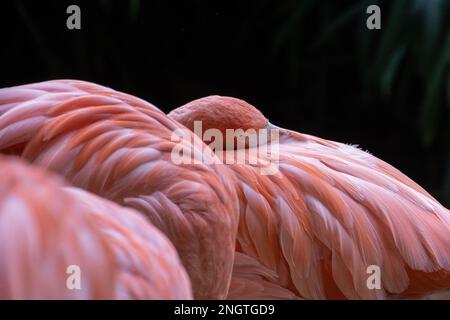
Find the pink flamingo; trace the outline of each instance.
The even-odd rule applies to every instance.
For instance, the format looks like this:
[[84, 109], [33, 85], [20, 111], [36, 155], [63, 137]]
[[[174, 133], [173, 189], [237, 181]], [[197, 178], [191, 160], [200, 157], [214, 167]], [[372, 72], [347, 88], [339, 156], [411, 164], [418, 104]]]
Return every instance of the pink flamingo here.
[[[274, 127], [258, 110], [241, 100], [223, 97], [208, 97], [190, 103], [166, 116], [156, 108], [141, 100], [97, 85], [75, 81], [53, 81], [0, 90], [0, 152], [16, 154], [61, 174], [73, 184], [124, 205], [136, 208], [168, 236], [177, 249], [191, 279], [195, 298], [259, 298], [369, 298], [446, 297], [450, 286], [450, 213], [414, 182], [384, 162], [354, 147]], [[171, 138], [173, 132], [184, 127], [176, 121], [192, 129], [194, 120], [202, 120], [204, 129], [278, 129], [279, 141], [268, 141], [279, 149], [278, 173], [270, 175], [261, 175], [261, 165], [174, 164], [169, 155], [176, 145]], [[368, 287], [368, 269], [376, 265], [381, 271], [381, 288]], [[225, 156], [231, 151], [245, 154], [255, 147], [247, 144], [240, 150], [224, 150]], [[196, 153], [202, 153], [192, 135], [187, 145]], [[264, 160], [271, 159], [270, 152], [259, 156]], [[234, 259], [234, 267], [230, 290], [231, 267]]]
[[[122, 208], [116, 204], [76, 188], [68, 187], [58, 178], [40, 168], [35, 168], [16, 158], [0, 157], [0, 299], [190, 299], [192, 295], [189, 279], [174, 248], [168, 239], [158, 230], [152, 226], [138, 213], [131, 209]], [[68, 286], [71, 266], [78, 267], [79, 285], [75, 288]]]
[[172, 140], [172, 133], [182, 126], [152, 105], [140, 99], [92, 83], [70, 80], [51, 81], [9, 88], [0, 89], [0, 152], [16, 155], [59, 174], [72, 184], [122, 205], [136, 209], [143, 214], [168, 237], [175, 247], [190, 277], [195, 299], [221, 299], [227, 296], [233, 266], [238, 217], [238, 203], [235, 191], [225, 166], [200, 164], [178, 165], [171, 160], [171, 153], [177, 143]]
[[[270, 175], [261, 174], [262, 164], [232, 164], [228, 166], [234, 174], [233, 178], [240, 202], [240, 216], [236, 248], [237, 252], [229, 299], [244, 298], [373, 299], [415, 297], [450, 298], [450, 212], [418, 185], [392, 166], [355, 147], [276, 127], [270, 124], [263, 114], [245, 101], [229, 97], [211, 96], [193, 101], [173, 111], [167, 115], [190, 129], [194, 130], [194, 120], [202, 121], [203, 129], [216, 128], [226, 135], [225, 129], [273, 129], [277, 130], [280, 139], [267, 142], [272, 148], [258, 154], [266, 163], [271, 161], [272, 149], [277, 150], [278, 172]], [[367, 285], [374, 265], [381, 271], [379, 288]], [[225, 153], [247, 153], [261, 145], [247, 145], [242, 148], [218, 150]]]

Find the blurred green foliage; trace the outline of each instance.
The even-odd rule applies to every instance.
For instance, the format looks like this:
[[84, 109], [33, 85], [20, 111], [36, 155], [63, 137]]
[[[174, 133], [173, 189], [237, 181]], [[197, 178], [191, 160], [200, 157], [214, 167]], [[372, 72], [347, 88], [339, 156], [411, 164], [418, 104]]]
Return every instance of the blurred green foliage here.
[[[402, 79], [414, 79], [423, 90], [420, 100], [421, 109], [418, 119], [421, 137], [424, 146], [433, 143], [440, 125], [449, 125], [448, 119], [441, 119], [444, 106], [450, 107], [450, 0], [429, 0], [359, 1], [344, 8], [328, 1], [318, 1], [308, 0], [302, 1], [292, 0], [286, 2], [279, 12], [284, 18], [274, 42], [274, 48], [278, 50], [284, 46], [290, 46], [292, 70], [298, 71], [299, 50], [318, 50], [337, 37], [337, 33], [343, 28], [353, 23], [355, 30], [359, 30], [358, 37], [354, 44], [354, 49], [359, 51], [358, 58], [365, 94], [373, 97], [373, 90], [377, 90], [381, 98], [394, 100], [398, 97], [407, 95], [410, 88], [395, 85]], [[364, 18], [361, 14], [370, 4], [378, 4], [382, 9], [382, 28], [378, 37], [370, 36], [368, 31], [357, 25], [365, 22], [354, 17]], [[321, 31], [302, 26], [302, 20], [317, 9], [326, 13], [325, 21], [321, 22], [324, 27]], [[299, 45], [302, 33], [315, 32], [316, 41], [302, 48]]]

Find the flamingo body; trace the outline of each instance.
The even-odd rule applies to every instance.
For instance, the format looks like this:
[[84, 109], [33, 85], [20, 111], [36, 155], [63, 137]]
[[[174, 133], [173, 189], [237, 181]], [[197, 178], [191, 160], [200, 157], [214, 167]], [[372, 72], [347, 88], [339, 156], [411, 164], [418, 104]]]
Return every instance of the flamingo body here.
[[172, 140], [172, 132], [183, 127], [152, 105], [138, 98], [87, 82], [71, 80], [57, 80], [9, 88], [0, 89], [0, 152], [17, 155], [61, 175], [72, 184], [122, 205], [134, 208], [143, 214], [170, 239], [176, 248], [191, 280], [195, 298], [225, 298], [229, 287], [234, 257], [234, 248], [237, 225], [238, 206], [235, 192], [224, 166], [199, 164], [187, 165], [176, 165], [171, 159], [171, 153], [177, 143]]
[[[229, 164], [240, 201], [240, 216], [237, 239], [237, 253], [229, 299], [254, 297], [245, 287], [258, 288], [256, 297], [323, 299], [379, 299], [408, 297], [413, 298], [433, 296], [436, 292], [450, 294], [450, 213], [417, 184], [392, 166], [355, 147], [279, 128], [279, 136], [276, 147], [257, 154], [260, 158], [271, 159], [270, 150], [277, 150], [278, 171], [271, 175], [262, 175], [259, 164]], [[171, 112], [169, 116], [191, 129], [193, 121], [202, 121], [206, 128], [211, 127], [211, 117], [215, 117], [214, 122], [231, 129], [264, 129], [273, 127], [259, 111], [244, 101], [229, 97], [209, 96], [189, 103]], [[381, 272], [381, 287], [373, 289], [367, 285], [371, 266], [377, 266]], [[249, 148], [234, 150], [222, 150], [226, 153], [250, 153]], [[228, 119], [252, 119], [251, 124], [232, 121]]]
[[[33, 168], [20, 159], [0, 157], [0, 164], [0, 265], [0, 299], [192, 299], [190, 283], [186, 273], [173, 246], [161, 232], [152, 226], [134, 210], [123, 208], [111, 202], [76, 188], [68, 187], [58, 178], [39, 168]], [[72, 265], [79, 268], [80, 283], [76, 288], [67, 285]]]

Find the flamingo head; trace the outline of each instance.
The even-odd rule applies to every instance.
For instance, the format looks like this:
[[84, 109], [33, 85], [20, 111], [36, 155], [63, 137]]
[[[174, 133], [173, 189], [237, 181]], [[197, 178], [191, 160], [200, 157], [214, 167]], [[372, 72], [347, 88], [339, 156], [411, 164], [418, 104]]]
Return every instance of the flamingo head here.
[[[251, 128], [257, 132], [261, 129], [265, 129], [270, 128], [270, 124], [265, 116], [256, 108], [243, 100], [231, 97], [214, 95], [192, 101], [178, 108], [171, 111], [168, 116], [177, 121], [198, 135], [205, 141], [204, 133], [210, 129], [217, 130], [216, 132], [220, 132], [223, 138], [223, 144], [227, 149], [234, 148], [238, 148], [239, 144], [237, 141], [239, 138], [239, 130], [246, 132]], [[227, 139], [227, 134], [236, 134], [237, 131], [237, 135], [232, 140], [230, 145], [230, 139]], [[249, 142], [245, 140], [245, 147], [249, 147]], [[196, 126], [201, 126], [200, 132]], [[234, 133], [226, 132], [231, 129]]]

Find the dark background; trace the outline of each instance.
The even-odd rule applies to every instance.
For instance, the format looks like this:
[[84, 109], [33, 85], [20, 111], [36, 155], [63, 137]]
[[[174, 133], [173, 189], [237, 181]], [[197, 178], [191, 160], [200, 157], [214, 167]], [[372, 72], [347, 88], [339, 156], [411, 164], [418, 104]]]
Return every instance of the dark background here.
[[[448, 207], [450, 203], [450, 0], [332, 1], [302, 0], [268, 1], [143, 1], [135, 0], [113, 1], [24, 1], [2, 1], [0, 5], [0, 87], [10, 86], [59, 78], [73, 78], [96, 82], [146, 99], [166, 112], [193, 99], [212, 94], [230, 95], [246, 100], [260, 109], [273, 124], [329, 139], [356, 144], [397, 167], [424, 187]], [[366, 9], [371, 3], [381, 6], [382, 30], [366, 29]], [[81, 6], [81, 30], [67, 30], [66, 25], [66, 9], [71, 3]]]

